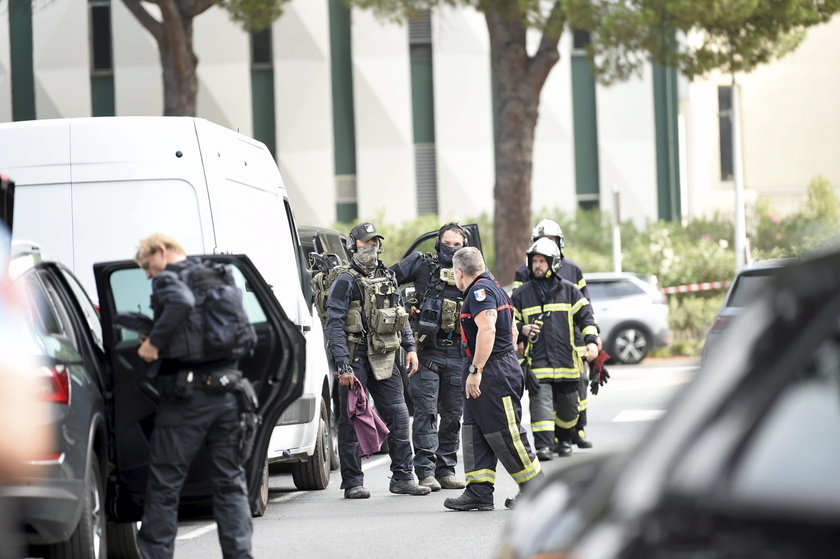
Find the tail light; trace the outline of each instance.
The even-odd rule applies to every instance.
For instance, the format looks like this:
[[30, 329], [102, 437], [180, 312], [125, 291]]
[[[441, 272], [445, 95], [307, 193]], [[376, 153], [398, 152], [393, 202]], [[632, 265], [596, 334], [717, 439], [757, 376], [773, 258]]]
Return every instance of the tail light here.
[[36, 378], [37, 382], [37, 395], [40, 400], [47, 402], [52, 402], [66, 405], [70, 405], [70, 387], [69, 374], [65, 365], [57, 365], [49, 367], [45, 366], [38, 369]]

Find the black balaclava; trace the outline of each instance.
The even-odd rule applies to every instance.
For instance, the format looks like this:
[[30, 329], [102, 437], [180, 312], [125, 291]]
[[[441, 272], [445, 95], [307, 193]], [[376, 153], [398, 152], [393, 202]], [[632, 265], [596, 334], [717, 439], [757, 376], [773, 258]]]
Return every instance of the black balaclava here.
[[452, 259], [455, 253], [463, 247], [451, 247], [440, 242], [439, 247], [438, 261], [443, 268], [452, 268]]

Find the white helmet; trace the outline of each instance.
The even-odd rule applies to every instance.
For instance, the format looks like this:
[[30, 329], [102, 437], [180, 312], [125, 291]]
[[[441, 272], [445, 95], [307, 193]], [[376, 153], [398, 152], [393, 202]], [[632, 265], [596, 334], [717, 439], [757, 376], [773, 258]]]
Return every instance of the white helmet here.
[[553, 236], [557, 238], [557, 244], [561, 252], [564, 247], [564, 236], [561, 227], [554, 221], [547, 219], [543, 219], [532, 229], [531, 242], [535, 243], [538, 239], [549, 236]]
[[549, 264], [554, 274], [558, 273], [562, 265], [562, 255], [558, 246], [550, 239], [544, 237], [536, 240], [527, 251], [527, 263], [529, 272], [533, 272], [533, 256], [537, 254], [544, 256]]

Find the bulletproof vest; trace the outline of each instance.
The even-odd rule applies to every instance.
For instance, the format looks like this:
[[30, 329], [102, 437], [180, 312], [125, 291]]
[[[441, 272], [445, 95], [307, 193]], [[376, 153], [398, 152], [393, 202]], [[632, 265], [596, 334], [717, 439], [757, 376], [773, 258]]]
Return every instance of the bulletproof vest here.
[[460, 335], [460, 322], [459, 317], [462, 300], [460, 290], [455, 286], [454, 273], [451, 268], [442, 268], [435, 257], [430, 254], [423, 254], [424, 263], [430, 268], [429, 284], [424, 287], [421, 293], [416, 293], [416, 298], [413, 302], [419, 311], [414, 327], [418, 344], [428, 347], [435, 347], [441, 332], [447, 337]]

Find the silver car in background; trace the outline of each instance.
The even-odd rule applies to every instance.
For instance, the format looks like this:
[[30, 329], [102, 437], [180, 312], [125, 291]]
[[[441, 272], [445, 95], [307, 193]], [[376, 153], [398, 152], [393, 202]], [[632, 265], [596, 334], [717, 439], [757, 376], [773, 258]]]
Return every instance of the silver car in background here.
[[673, 339], [669, 324], [669, 309], [664, 295], [658, 287], [654, 276], [642, 276], [630, 273], [586, 273], [584, 274], [591, 302], [600, 330], [600, 335], [604, 345], [603, 349], [611, 356], [613, 361], [624, 364], [636, 364], [642, 361], [651, 350], [669, 345]]

